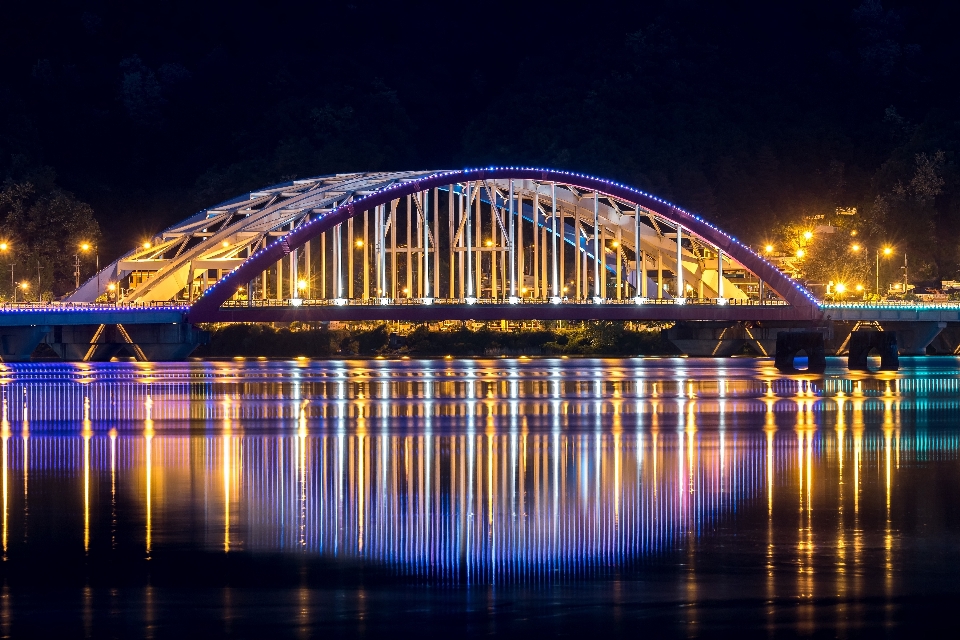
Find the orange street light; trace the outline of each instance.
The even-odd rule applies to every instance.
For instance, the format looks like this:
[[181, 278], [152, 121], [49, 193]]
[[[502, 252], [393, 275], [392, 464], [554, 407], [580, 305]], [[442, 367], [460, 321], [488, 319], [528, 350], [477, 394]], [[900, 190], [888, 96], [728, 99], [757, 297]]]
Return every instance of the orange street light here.
[[358, 240], [354, 243], [357, 248], [361, 248], [365, 245], [364, 244], [363, 240]]
[[861, 246], [860, 245], [855, 243], [851, 245], [851, 250], [855, 252], [858, 252], [861, 248]]
[[765, 252], [768, 253], [768, 254], [773, 252], [774, 248], [775, 247], [771, 244], [767, 244], [765, 247]]
[[147, 241], [148, 242], [144, 242], [142, 246], [143, 246], [144, 249], [150, 249], [152, 246], [151, 242]]
[[836, 292], [841, 294], [845, 293], [846, 289], [846, 285], [843, 283], [837, 283], [834, 288]]
[[[881, 250], [877, 248], [876, 255], [876, 293], [879, 298], [880, 293], [879, 272], [880, 264], [880, 260]], [[892, 251], [892, 247], [886, 246], [888, 247], [883, 247], [882, 252], [884, 257], [891, 255]]]
[[803, 258], [805, 254], [804, 250], [802, 249], [798, 249], [795, 254], [797, 258]]
[[0, 251], [7, 251], [9, 247], [8, 243], [4, 242], [0, 242]]
[[803, 233], [803, 238], [806, 240], [811, 240], [813, 236], [813, 232], [808, 230]]
[[83, 242], [85, 243], [81, 243], [80, 248], [81, 250], [85, 252], [90, 250], [91, 246], [89, 243]]

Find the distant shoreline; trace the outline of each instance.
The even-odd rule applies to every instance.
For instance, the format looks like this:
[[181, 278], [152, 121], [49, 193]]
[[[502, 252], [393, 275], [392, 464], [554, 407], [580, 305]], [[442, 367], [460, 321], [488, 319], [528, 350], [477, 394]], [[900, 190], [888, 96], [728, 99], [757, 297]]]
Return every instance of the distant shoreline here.
[[470, 357], [479, 358], [500, 357], [615, 356], [624, 357], [682, 355], [663, 335], [659, 328], [638, 330], [627, 328], [624, 323], [604, 322], [585, 322], [562, 328], [497, 331], [485, 327], [475, 330], [465, 327], [444, 331], [421, 326], [406, 334], [391, 332], [387, 324], [382, 324], [369, 328], [333, 329], [323, 328], [277, 328], [266, 325], [237, 324], [211, 328], [209, 342], [199, 347], [190, 357], [199, 359], [221, 359], [259, 357], [279, 359], [314, 358], [334, 359], [363, 357], [416, 358]]

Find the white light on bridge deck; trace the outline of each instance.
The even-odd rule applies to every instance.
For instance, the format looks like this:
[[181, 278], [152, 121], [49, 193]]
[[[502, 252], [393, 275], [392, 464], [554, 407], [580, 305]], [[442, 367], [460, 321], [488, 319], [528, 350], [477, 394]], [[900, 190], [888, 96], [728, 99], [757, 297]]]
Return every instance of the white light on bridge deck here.
[[301, 306], [302, 302], [302, 298], [293, 298], [289, 300], [289, 304], [292, 306], [297, 307]]
[[720, 297], [722, 298], [717, 298], [717, 304], [720, 305], [725, 305], [727, 304], [727, 300], [728, 299]]
[[334, 301], [335, 305], [340, 306], [342, 306], [346, 304], [346, 300], [338, 297]]
[[676, 305], [681, 305], [685, 304], [686, 300], [684, 297], [676, 297], [674, 301]]
[[553, 296], [551, 299], [551, 303], [554, 304], [560, 304], [561, 302], [561, 298], [558, 296]]
[[634, 298], [635, 303], [639, 305], [640, 304], [644, 304], [648, 302], [647, 298], [640, 296], [638, 296]]
[[424, 298], [422, 299], [422, 303], [426, 305], [432, 305], [434, 301], [435, 300], [431, 297], [427, 297], [429, 298]]
[[603, 303], [603, 299], [599, 296], [594, 296], [593, 299], [593, 303], [596, 304], [601, 304]]
[[510, 304], [518, 304], [520, 299], [516, 296], [510, 296], [508, 300]]
[[471, 305], [476, 303], [477, 299], [476, 297], [467, 297], [466, 300], [467, 304], [471, 304]]

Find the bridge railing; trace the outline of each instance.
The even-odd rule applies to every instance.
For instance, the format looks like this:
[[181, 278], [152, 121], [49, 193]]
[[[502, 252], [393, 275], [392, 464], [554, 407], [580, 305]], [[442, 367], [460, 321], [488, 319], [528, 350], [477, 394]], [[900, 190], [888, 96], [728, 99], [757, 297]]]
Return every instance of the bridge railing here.
[[187, 303], [180, 304], [173, 302], [162, 301], [156, 302], [134, 302], [105, 303], [97, 302], [73, 302], [48, 301], [44, 302], [0, 302], [0, 312], [30, 312], [34, 313], [45, 311], [59, 312], [68, 311], [105, 311], [142, 309], [147, 310], [167, 310], [186, 311], [189, 307]]
[[941, 309], [946, 310], [956, 310], [960, 309], [960, 301], [915, 301], [893, 300], [882, 300], [878, 301], [824, 302], [820, 304], [822, 309], [895, 309], [922, 310], [924, 309], [935, 310]]
[[500, 298], [457, 299], [441, 298], [426, 299], [414, 298], [326, 299], [307, 299], [303, 298], [281, 299], [229, 300], [224, 303], [224, 308], [280, 308], [295, 307], [378, 306], [482, 305], [581, 305], [594, 304], [612, 306], [700, 305], [705, 306], [788, 306], [787, 302], [780, 300], [748, 300], [703, 298], [669, 299], [604, 299], [599, 301], [592, 299], [575, 299], [529, 298], [525, 297], [512, 300]]

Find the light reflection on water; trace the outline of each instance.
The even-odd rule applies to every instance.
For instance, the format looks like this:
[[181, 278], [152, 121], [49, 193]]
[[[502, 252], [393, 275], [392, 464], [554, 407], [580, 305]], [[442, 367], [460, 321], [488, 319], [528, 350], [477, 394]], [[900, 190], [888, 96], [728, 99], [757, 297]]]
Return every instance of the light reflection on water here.
[[[886, 510], [903, 456], [911, 464], [929, 457], [956, 459], [956, 434], [900, 429], [904, 410], [922, 427], [924, 409], [956, 406], [956, 377], [788, 379], [750, 366], [691, 366], [687, 360], [593, 362], [574, 361], [354, 362], [313, 364], [259, 363], [250, 368], [230, 363], [176, 365], [38, 366], [8, 369], [4, 393], [3, 460], [3, 547], [8, 554], [11, 529], [23, 530], [32, 485], [42, 496], [45, 482], [81, 483], [83, 548], [102, 535], [108, 518], [143, 518], [143, 546], [192, 544], [199, 521], [204, 546], [226, 550], [303, 550], [333, 556], [359, 557], [412, 573], [468, 582], [587, 572], [598, 567], [627, 566], [644, 555], [671, 548], [748, 504], [763, 501], [769, 511], [795, 494], [802, 515], [811, 513], [816, 492], [834, 494], [837, 512], [860, 510], [864, 474], [880, 476]], [[48, 419], [74, 412], [84, 417], [77, 425]], [[91, 415], [113, 417], [101, 426]], [[928, 391], [907, 396], [903, 389]]]
[[[819, 377], [783, 377], [762, 361], [634, 360], [520, 360], [299, 362], [7, 366], [0, 374], [3, 395], [2, 468], [4, 560], [34, 553], [39, 545], [56, 544], [83, 553], [138, 548], [146, 558], [163, 549], [195, 549], [216, 553], [269, 552], [361, 562], [402, 575], [448, 584], [546, 583], [627, 575], [651, 560], [682, 552], [691, 568], [705, 562], [715, 545], [747, 544], [742, 559], [763, 583], [759, 597], [799, 599], [798, 630], [814, 629], [813, 604], [817, 597], [857, 598], [898, 594], [902, 541], [924, 521], [945, 521], [950, 528], [960, 436], [953, 417], [959, 408], [957, 359], [918, 360], [898, 374], [860, 375], [834, 369]], [[686, 598], [701, 598], [695, 580]]]

